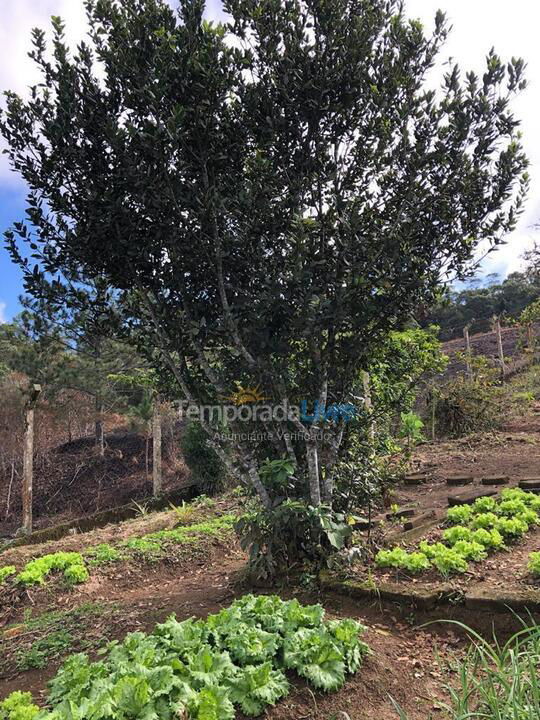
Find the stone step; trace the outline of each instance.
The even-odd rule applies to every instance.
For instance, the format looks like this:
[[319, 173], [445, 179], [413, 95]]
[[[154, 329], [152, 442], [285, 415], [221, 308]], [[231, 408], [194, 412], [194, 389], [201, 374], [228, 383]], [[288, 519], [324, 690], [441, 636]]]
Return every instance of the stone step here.
[[483, 497], [491, 497], [498, 494], [497, 490], [484, 488], [486, 489], [480, 489], [463, 493], [453, 496], [448, 496], [448, 506], [450, 507], [467, 504], [472, 504], [477, 499]]
[[468, 485], [473, 484], [474, 480], [473, 476], [464, 476], [466, 475], [461, 476], [457, 475], [457, 476], [446, 477], [446, 483], [448, 486], [455, 487]]
[[481, 479], [481, 484], [485, 486], [497, 486], [504, 485], [508, 484], [510, 480], [509, 476], [486, 476]]
[[432, 510], [412, 519], [406, 521], [403, 525], [403, 529], [405, 532], [421, 526], [431, 519], [437, 516], [434, 510]]
[[540, 477], [531, 477], [529, 478], [524, 478], [520, 480], [519, 484], [519, 488], [531, 490], [530, 489], [540, 488]]
[[380, 521], [378, 520], [359, 519], [356, 523], [352, 526], [354, 530], [361, 531], [365, 531], [376, 528], [380, 526]]
[[426, 474], [422, 473], [415, 473], [411, 474], [407, 474], [404, 478], [404, 484], [408, 486], [420, 485], [428, 482], [428, 478]]
[[402, 507], [404, 508], [399, 508], [394, 512], [390, 512], [386, 513], [386, 519], [389, 520], [399, 519], [413, 517], [415, 514], [415, 509], [410, 507]]

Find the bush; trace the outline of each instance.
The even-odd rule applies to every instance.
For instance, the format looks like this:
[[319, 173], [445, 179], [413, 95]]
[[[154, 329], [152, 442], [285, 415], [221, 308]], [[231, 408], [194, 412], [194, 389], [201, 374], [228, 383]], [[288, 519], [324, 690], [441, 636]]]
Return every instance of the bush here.
[[453, 437], [459, 437], [475, 432], [490, 430], [496, 428], [500, 418], [500, 405], [501, 389], [496, 384], [498, 374], [497, 370], [490, 368], [486, 359], [482, 356], [472, 357], [473, 371], [473, 379], [461, 375], [450, 380], [438, 390], [437, 399], [435, 407], [437, 430], [440, 435], [447, 435]]
[[207, 494], [216, 494], [224, 488], [227, 476], [227, 472], [221, 460], [208, 443], [209, 437], [200, 424], [194, 421], [189, 421], [183, 432], [180, 443], [183, 456], [191, 474], [192, 479], [200, 486], [202, 491]]

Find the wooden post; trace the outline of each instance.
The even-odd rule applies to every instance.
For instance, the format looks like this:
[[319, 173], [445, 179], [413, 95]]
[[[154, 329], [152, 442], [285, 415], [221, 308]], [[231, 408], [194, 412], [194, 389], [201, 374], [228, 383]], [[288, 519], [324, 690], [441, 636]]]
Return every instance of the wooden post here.
[[95, 444], [100, 456], [104, 458], [105, 450], [104, 432], [103, 421], [103, 403], [99, 394], [95, 397]]
[[529, 353], [530, 364], [533, 365], [535, 361], [535, 341], [533, 327], [532, 323], [527, 324], [527, 346]]
[[[367, 412], [371, 414], [372, 408], [372, 402], [370, 380], [370, 374], [366, 371], [362, 371], [362, 377], [364, 397], [364, 406]], [[368, 431], [368, 438], [373, 439], [375, 435], [375, 427], [373, 421], [370, 420]]]
[[152, 424], [153, 432], [153, 494], [155, 498], [160, 495], [162, 491], [162, 441], [160, 403], [159, 396], [155, 395], [153, 405], [153, 420]]
[[33, 455], [34, 433], [34, 411], [41, 389], [40, 385], [34, 384], [31, 390], [25, 406], [25, 423], [23, 457], [23, 473], [22, 496], [23, 515], [22, 524], [22, 530], [24, 534], [29, 534], [32, 532], [33, 520], [32, 503], [33, 505]]
[[471, 380], [473, 375], [472, 371], [471, 358], [471, 351], [470, 338], [469, 334], [470, 324], [469, 324], [464, 327], [463, 332], [466, 348], [465, 358], [466, 362], [466, 369], [467, 375]]
[[501, 327], [500, 320], [499, 316], [494, 316], [493, 321], [493, 325], [497, 340], [498, 356], [501, 368], [501, 376], [503, 381], [506, 373], [506, 368], [504, 359], [504, 355], [502, 341]]

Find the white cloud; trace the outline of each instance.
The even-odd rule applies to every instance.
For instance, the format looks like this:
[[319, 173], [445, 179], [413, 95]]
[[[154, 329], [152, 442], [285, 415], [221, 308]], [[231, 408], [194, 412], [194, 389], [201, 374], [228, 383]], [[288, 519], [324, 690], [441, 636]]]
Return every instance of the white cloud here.
[[[51, 24], [50, 19], [52, 15], [60, 15], [66, 23], [66, 36], [71, 47], [75, 47], [85, 34], [86, 24], [85, 10], [82, 0], [13, 0], [2, 0], [2, 22], [0, 26], [0, 45], [3, 49], [3, 61], [0, 65], [0, 91], [11, 90], [25, 97], [28, 93], [28, 88], [39, 80], [39, 74], [33, 61], [28, 58], [28, 53], [31, 49], [31, 29], [38, 27], [50, 33]], [[4, 185], [20, 184], [20, 177], [11, 171], [6, 156], [2, 155], [0, 159], [0, 182]], [[0, 149], [5, 145], [2, 139]]]
[[0, 302], [0, 324], [6, 322], [5, 309], [6, 311], [6, 303], [1, 301]]

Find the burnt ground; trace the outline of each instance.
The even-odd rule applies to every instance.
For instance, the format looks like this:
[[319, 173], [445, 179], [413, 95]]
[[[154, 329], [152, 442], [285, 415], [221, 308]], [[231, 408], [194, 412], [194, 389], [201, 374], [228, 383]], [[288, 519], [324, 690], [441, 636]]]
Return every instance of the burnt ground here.
[[[34, 476], [34, 528], [40, 529], [121, 505], [134, 500], [140, 501], [152, 494], [151, 472], [152, 442], [149, 443], [149, 478], [146, 474], [146, 441], [143, 435], [122, 431], [107, 434], [105, 456], [101, 457], [97, 454], [93, 437], [81, 438], [57, 447], [47, 452], [36, 461]], [[6, 481], [0, 483], [0, 537], [12, 535], [21, 524], [21, 508], [20, 481], [13, 482], [11, 489]], [[163, 487], [165, 493], [174, 490], [187, 483], [188, 471], [176, 453], [176, 438], [170, 443], [164, 443], [163, 466]], [[5, 515], [9, 497], [9, 512]]]

